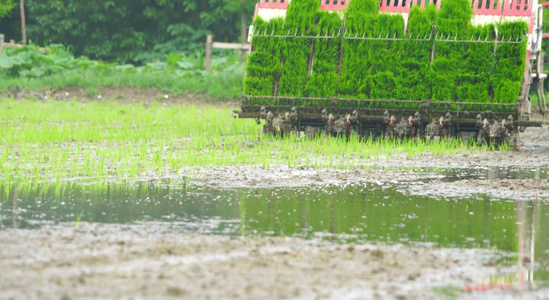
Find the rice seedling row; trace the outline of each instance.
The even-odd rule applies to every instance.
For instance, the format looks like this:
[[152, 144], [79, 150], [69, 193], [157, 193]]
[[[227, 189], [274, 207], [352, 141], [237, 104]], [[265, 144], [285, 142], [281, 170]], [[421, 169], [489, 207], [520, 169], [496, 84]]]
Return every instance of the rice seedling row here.
[[[483, 103], [515, 103], [519, 96], [525, 64], [527, 23], [520, 21], [511, 21], [481, 26], [470, 25], [473, 11], [468, 0], [446, 0], [438, 13], [433, 3], [424, 7], [415, 6], [411, 9], [407, 33], [404, 32], [404, 20], [401, 15], [378, 14], [379, 1], [367, 0], [351, 1], [342, 21], [337, 14], [318, 10], [318, 1], [303, 0], [291, 2], [285, 20], [275, 19], [266, 22], [257, 17], [255, 26], [269, 33], [277, 31], [277, 37], [256, 36], [252, 42], [255, 52], [250, 57], [248, 70], [258, 71], [267, 63], [269, 72], [250, 72], [245, 85], [244, 94], [252, 96], [274, 96], [366, 99], [387, 100], [422, 100]], [[334, 32], [344, 30], [344, 35], [354, 36], [359, 34], [367, 38], [389, 37], [410, 39], [409, 41], [395, 40], [371, 40], [340, 38], [327, 39], [317, 38], [279, 38], [293, 32], [304, 36], [330, 34]], [[495, 41], [497, 31], [499, 39], [506, 37], [523, 43], [478, 43], [444, 42], [440, 39]], [[377, 103], [375, 108], [414, 108], [404, 102], [395, 104]], [[501, 107], [504, 112], [513, 111], [514, 107]], [[272, 55], [267, 59], [259, 60], [267, 54]], [[255, 84], [260, 83], [263, 88], [256, 88]], [[270, 105], [267, 100], [263, 105]]]
[[213, 167], [250, 165], [265, 169], [275, 166], [354, 169], [364, 167], [371, 159], [385, 159], [395, 155], [413, 156], [428, 153], [442, 155], [475, 150], [459, 140], [434, 142], [407, 140], [362, 140], [353, 135], [348, 143], [343, 139], [318, 137], [313, 139], [291, 136], [287, 139], [279, 139], [262, 135], [260, 127], [233, 119], [228, 107], [175, 105], [167, 107], [155, 104], [150, 106], [109, 103], [41, 102], [30, 100], [23, 101], [3, 100], [0, 105], [0, 130], [2, 137], [0, 152], [0, 179], [6, 182], [40, 182], [63, 181], [106, 182], [124, 180], [134, 181], [187, 175], [194, 170]]

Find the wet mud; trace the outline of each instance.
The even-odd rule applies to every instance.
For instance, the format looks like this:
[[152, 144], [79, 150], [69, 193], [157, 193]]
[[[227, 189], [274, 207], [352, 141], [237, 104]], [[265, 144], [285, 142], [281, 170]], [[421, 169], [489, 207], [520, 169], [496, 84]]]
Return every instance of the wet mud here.
[[[549, 299], [547, 283], [528, 280], [529, 257], [517, 254], [518, 249], [504, 250], [487, 247], [459, 248], [422, 243], [376, 243], [333, 240], [318, 237], [306, 239], [281, 235], [274, 237], [250, 233], [220, 235], [210, 231], [212, 219], [197, 220], [193, 224], [144, 219], [127, 223], [56, 222], [41, 223], [38, 229], [3, 228], [0, 232], [0, 299], [333, 299]], [[437, 199], [482, 199], [520, 203], [546, 202], [549, 198], [549, 130], [545, 127], [528, 129], [522, 136], [521, 150], [509, 152], [490, 151], [441, 156], [426, 153], [411, 157], [396, 155], [366, 162], [355, 170], [319, 169], [300, 167], [274, 166], [266, 170], [253, 166], [234, 166], [183, 170], [171, 180], [182, 180], [183, 174], [190, 193], [199, 193], [201, 188], [228, 189], [245, 188], [249, 189], [358, 184], [373, 184], [381, 188], [390, 187], [407, 196], [427, 196]], [[520, 227], [516, 234], [520, 237], [528, 230]], [[538, 269], [543, 273], [549, 272], [545, 264]], [[191, 233], [186, 228], [190, 226], [196, 229]]]
[[[421, 247], [370, 245], [345, 245], [291, 238], [227, 237], [178, 234], [167, 224], [147, 224], [117, 225], [78, 223], [68, 223], [54, 226], [46, 226], [39, 230], [0, 230], [2, 244], [0, 266], [0, 299], [130, 299], [141, 298], [164, 299], [425, 299], [440, 299], [458, 297], [479, 299], [488, 295], [497, 296], [501, 291], [497, 288], [487, 293], [469, 292], [465, 290], [484, 286], [481, 279], [501, 272], [512, 274], [519, 272], [515, 267], [495, 267], [495, 257], [489, 250], [467, 249], [442, 249], [426, 246]], [[545, 299], [546, 294], [540, 289], [524, 286], [504, 285], [505, 295], [527, 296], [531, 299]]]
[[36, 91], [22, 90], [16, 87], [4, 92], [0, 92], [0, 97], [11, 98], [18, 100], [28, 99], [66, 101], [90, 102], [113, 101], [131, 104], [135, 103], [150, 104], [154, 102], [159, 102], [164, 105], [168, 105], [181, 103], [185, 103], [201, 105], [208, 104], [238, 106], [239, 100], [224, 100], [216, 99], [205, 93], [188, 92], [179, 94], [170, 93], [156, 88], [132, 87], [116, 86], [118, 87], [98, 87], [91, 90], [79, 87], [51, 88]]
[[444, 197], [468, 197], [483, 194], [500, 199], [525, 200], [540, 199], [549, 199], [549, 128], [529, 128], [521, 136], [522, 148], [517, 151], [495, 151], [473, 152], [444, 156], [425, 153], [410, 157], [405, 154], [394, 155], [364, 162], [354, 170], [324, 169], [301, 167], [273, 166], [265, 171], [255, 166], [221, 167], [182, 170], [196, 184], [223, 188], [242, 187], [299, 186], [313, 184], [340, 184], [362, 182], [399, 184], [406, 193]]

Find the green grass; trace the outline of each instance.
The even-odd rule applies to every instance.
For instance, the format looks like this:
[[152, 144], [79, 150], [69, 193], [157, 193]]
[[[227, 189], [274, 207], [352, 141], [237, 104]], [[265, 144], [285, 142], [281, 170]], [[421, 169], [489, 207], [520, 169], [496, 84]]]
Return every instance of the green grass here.
[[177, 95], [187, 92], [200, 93], [205, 92], [209, 95], [217, 99], [237, 99], [242, 93], [242, 82], [244, 78], [244, 71], [242, 67], [232, 69], [210, 74], [200, 74], [195, 76], [183, 77], [172, 71], [168, 70], [161, 70], [154, 72], [134, 72], [118, 70], [108, 70], [104, 71], [94, 70], [70, 70], [45, 77], [33, 78], [20, 77], [16, 78], [0, 75], [0, 91], [6, 91], [16, 87], [27, 90], [39, 90], [50, 88], [80, 87], [93, 91], [100, 87], [105, 87], [109, 86], [116, 87], [122, 86], [127, 87], [154, 87]]
[[242, 93], [242, 84], [245, 72], [241, 57], [230, 52], [219, 52], [212, 58], [212, 73], [204, 71], [204, 59], [202, 53], [186, 54], [169, 53], [164, 61], [152, 62], [143, 66], [121, 65], [90, 60], [85, 57], [76, 58], [62, 46], [54, 45], [46, 48], [45, 53], [39, 52], [37, 47], [31, 46], [20, 49], [7, 48], [4, 54], [0, 54], [0, 92], [9, 90], [15, 87], [26, 90], [38, 90], [50, 88], [83, 87], [92, 93], [99, 87], [111, 86], [142, 87], [154, 87], [175, 94], [179, 94], [187, 92], [200, 93], [206, 92], [214, 98], [225, 99], [237, 99]]
[[[534, 118], [538, 118], [540, 110], [539, 109], [539, 101], [538, 96], [536, 92], [531, 91], [531, 92], [529, 95], [531, 102], [531, 110]], [[545, 96], [546, 104], [549, 108], [549, 93], [545, 93]], [[545, 121], [546, 118], [541, 118]], [[540, 119], [536, 119], [539, 121], [540, 121]]]
[[459, 293], [463, 291], [463, 288], [456, 286], [450, 285], [446, 285], [448, 286], [443, 286], [435, 287], [431, 288], [431, 291], [442, 299], [454, 299], [458, 298], [459, 294]]
[[229, 107], [175, 105], [171, 106], [130, 104], [123, 104], [112, 102], [88, 103], [23, 100], [19, 101], [5, 99], [0, 102], [0, 180], [10, 183], [25, 182], [57, 182], [61, 181], [104, 182], [124, 180], [135, 181], [188, 175], [193, 169], [206, 167], [247, 165], [265, 169], [275, 166], [351, 169], [366, 167], [370, 160], [389, 158], [396, 155], [409, 157], [429, 153], [433, 155], [453, 155], [479, 149], [456, 140], [439, 142], [380, 140], [361, 141], [354, 135], [347, 144], [343, 139], [331, 138], [317, 138], [312, 140], [293, 136], [283, 140], [261, 135], [261, 128], [252, 121], [231, 118]]
[[[531, 92], [529, 95], [531, 102], [533, 112], [538, 106], [539, 105], [539, 101], [538, 96], [536, 92]], [[549, 94], [545, 93], [546, 101], [549, 99]]]

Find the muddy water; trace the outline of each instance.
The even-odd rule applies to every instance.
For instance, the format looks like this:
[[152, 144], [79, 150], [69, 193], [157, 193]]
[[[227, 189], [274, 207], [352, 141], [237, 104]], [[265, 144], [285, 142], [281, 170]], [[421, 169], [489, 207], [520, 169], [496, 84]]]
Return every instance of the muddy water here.
[[528, 276], [545, 285], [549, 278], [549, 201], [512, 201], [485, 199], [434, 199], [429, 197], [408, 195], [389, 185], [380, 186], [375, 184], [317, 185], [303, 187], [281, 188], [259, 188], [217, 189], [188, 186], [185, 182], [179, 183], [165, 182], [149, 183], [145, 182], [134, 185], [112, 184], [99, 185], [57, 184], [41, 184], [21, 186], [0, 186], [0, 227], [37, 228], [43, 225], [60, 222], [123, 223], [157, 222], [170, 223], [175, 232], [228, 235], [289, 236], [320, 239], [341, 243], [431, 244], [439, 247], [486, 248], [501, 250], [517, 254], [502, 258], [501, 264], [512, 264], [518, 262], [523, 265]]
[[[420, 174], [424, 174], [429, 173], [437, 175], [441, 180], [449, 182], [466, 179], [485, 180], [516, 179], [523, 179], [549, 180], [549, 167], [530, 167], [508, 166], [478, 166], [476, 167], [452, 168], [426, 167], [417, 167], [399, 168], [403, 171], [411, 171]], [[400, 169], [398, 168], [381, 168], [372, 168], [372, 170], [387, 169], [391, 170]], [[420, 180], [428, 182], [432, 179], [430, 178]]]
[[494, 166], [489, 167], [467, 168], [437, 168], [433, 169], [435, 173], [444, 175], [448, 181], [467, 179], [491, 180], [506, 179], [549, 179], [549, 168], [545, 167], [536, 168], [507, 166], [504, 167]]

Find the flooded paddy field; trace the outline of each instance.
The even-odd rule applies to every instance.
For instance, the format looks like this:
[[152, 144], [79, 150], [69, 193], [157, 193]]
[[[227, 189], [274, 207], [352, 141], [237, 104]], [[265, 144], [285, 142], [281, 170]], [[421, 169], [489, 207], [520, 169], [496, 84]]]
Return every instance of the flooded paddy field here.
[[405, 182], [386, 182], [320, 183], [289, 187], [256, 187], [216, 188], [191, 181], [163, 180], [130, 184], [40, 184], [0, 189], [4, 197], [0, 208], [2, 248], [0, 258], [2, 298], [126, 298], [139, 297], [162, 298], [244, 298], [353, 299], [376, 298], [415, 299], [509, 297], [545, 299], [549, 292], [546, 288], [549, 282], [549, 200], [512, 200], [480, 195], [462, 198], [442, 196], [435, 198], [401, 190]]
[[[215, 125], [230, 140], [195, 136], [205, 128], [193, 127], [178, 135], [177, 126], [157, 121], [152, 130], [138, 122], [127, 127], [123, 120], [115, 123], [123, 132], [98, 133], [83, 126], [66, 133], [73, 139], [49, 135], [39, 144], [30, 137], [5, 134], [0, 155], [3, 170], [0, 191], [0, 299], [122, 299], [126, 298], [183, 299], [549, 299], [549, 129], [529, 128], [522, 136], [522, 148], [518, 151], [492, 151], [456, 146], [425, 145], [423, 151], [411, 151], [407, 145], [393, 145], [391, 149], [371, 150], [372, 145], [326, 141], [282, 141], [259, 138], [252, 128]], [[235, 137], [235, 132], [247, 130], [252, 139]], [[26, 120], [17, 119], [19, 133], [25, 133]], [[162, 138], [172, 138], [160, 147], [153, 146]], [[90, 125], [104, 125], [98, 116]], [[84, 142], [78, 139], [88, 134], [94, 137]], [[136, 129], [143, 138], [133, 139]], [[160, 138], [153, 134], [162, 127]], [[287, 148], [302, 144], [303, 148]]]

